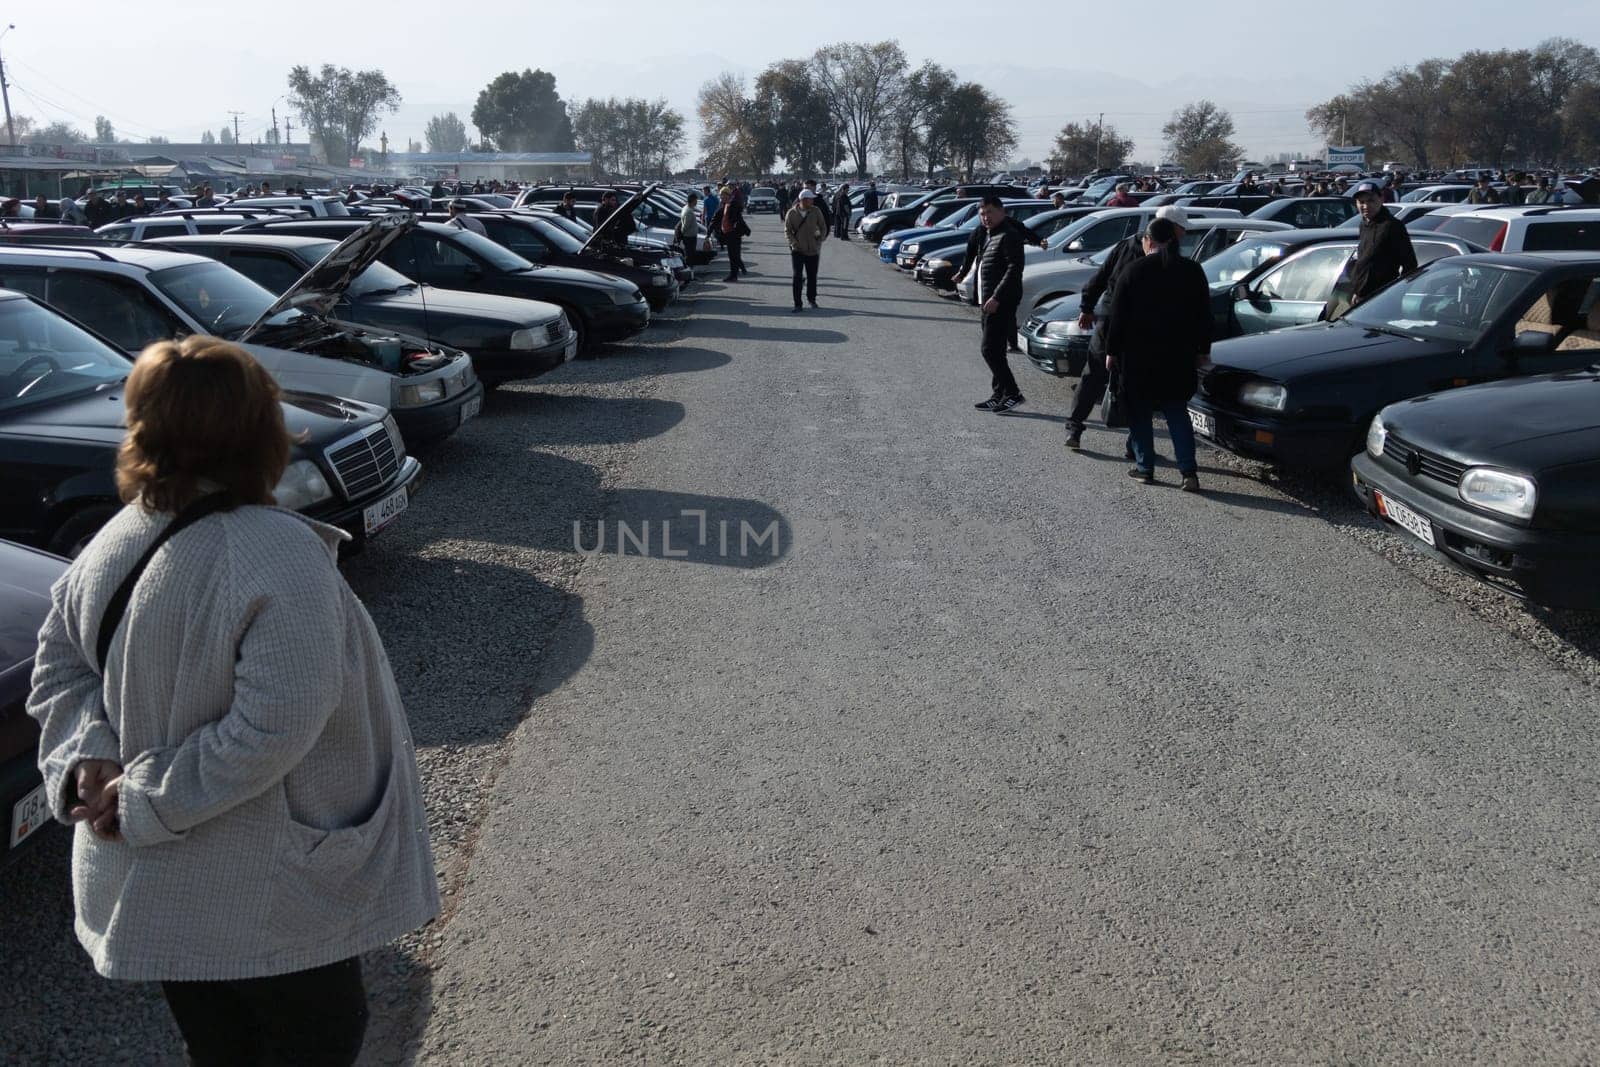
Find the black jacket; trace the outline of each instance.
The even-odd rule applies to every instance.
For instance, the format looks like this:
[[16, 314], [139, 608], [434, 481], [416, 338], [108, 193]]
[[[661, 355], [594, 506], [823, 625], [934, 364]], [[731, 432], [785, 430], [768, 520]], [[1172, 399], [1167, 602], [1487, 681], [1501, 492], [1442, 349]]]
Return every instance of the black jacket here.
[[1197, 383], [1196, 362], [1199, 355], [1209, 352], [1212, 323], [1208, 283], [1204, 271], [1194, 261], [1176, 255], [1168, 259], [1159, 254], [1141, 257], [1118, 276], [1106, 335], [1107, 351], [1118, 360], [1119, 393], [1131, 403], [1156, 408], [1183, 403], [1193, 394]]
[[1003, 306], [1015, 307], [1021, 301], [1024, 260], [1022, 240], [1013, 228], [1003, 226], [992, 233], [980, 228], [983, 239], [977, 263], [977, 283], [974, 287], [976, 302], [980, 305], [993, 297]]
[[1332, 320], [1394, 280], [1417, 270], [1418, 262], [1406, 228], [1385, 208], [1381, 208], [1374, 218], [1361, 224], [1357, 251], [1345, 268], [1325, 309], [1324, 316]]
[[637, 226], [631, 214], [619, 214], [620, 204], [609, 208], [602, 202], [596, 208], [594, 214], [594, 226], [597, 231], [605, 228], [600, 241], [621, 245], [626, 245], [628, 237], [637, 231]]
[[[979, 253], [987, 239], [988, 231], [980, 224], [972, 230], [967, 241], [965, 263], [976, 269]], [[1044, 239], [1015, 219], [1009, 216], [1002, 222], [1005, 229], [1015, 234], [1025, 244], [1044, 247]], [[965, 267], [961, 276], [964, 277]]]
[[1113, 249], [1082, 292], [1080, 306], [1081, 311], [1093, 313], [1103, 301], [1108, 309], [1114, 304], [1121, 273], [1127, 268], [1143, 259], [1145, 255], [1140, 234], [1136, 234], [1123, 240]]
[[880, 200], [878, 191], [870, 187], [863, 195], [863, 208], [865, 213], [871, 213], [878, 210]]
[[575, 205], [568, 205], [564, 203], [558, 202], [554, 209], [555, 213], [570, 220], [577, 221], [577, 214]]

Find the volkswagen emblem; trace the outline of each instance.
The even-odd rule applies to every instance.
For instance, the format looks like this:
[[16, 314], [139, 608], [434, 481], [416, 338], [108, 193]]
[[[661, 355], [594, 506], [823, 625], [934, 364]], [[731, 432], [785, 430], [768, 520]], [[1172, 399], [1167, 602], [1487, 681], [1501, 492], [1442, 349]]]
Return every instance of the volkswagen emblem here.
[[1413, 450], [1408, 456], [1405, 463], [1408, 474], [1414, 477], [1420, 474], [1422, 465], [1420, 454]]

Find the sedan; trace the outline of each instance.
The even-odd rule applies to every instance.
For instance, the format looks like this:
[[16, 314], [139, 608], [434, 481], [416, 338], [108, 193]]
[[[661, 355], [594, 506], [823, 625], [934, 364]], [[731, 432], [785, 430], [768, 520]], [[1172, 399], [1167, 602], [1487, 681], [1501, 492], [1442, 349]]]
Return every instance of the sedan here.
[[1600, 290], [1600, 257], [1580, 252], [1537, 255], [1487, 254], [1441, 259], [1378, 292], [1338, 320], [1218, 343], [1188, 409], [1198, 434], [1230, 452], [1284, 466], [1341, 471], [1363, 446], [1371, 418], [1387, 404], [1468, 384], [1582, 368], [1594, 360], [1594, 351], [1568, 343], [1586, 327], [1585, 312]]
[[25, 842], [54, 821], [38, 766], [38, 725], [25, 711], [38, 635], [51, 605], [51, 586], [66, 571], [66, 559], [0, 540], [0, 817], [7, 817], [8, 841], [0, 866], [8, 864], [18, 856]]

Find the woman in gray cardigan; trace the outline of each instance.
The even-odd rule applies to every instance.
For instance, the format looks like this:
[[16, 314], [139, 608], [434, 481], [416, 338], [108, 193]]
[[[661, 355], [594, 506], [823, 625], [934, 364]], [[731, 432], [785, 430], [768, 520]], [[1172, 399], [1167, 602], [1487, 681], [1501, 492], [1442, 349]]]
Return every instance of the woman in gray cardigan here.
[[[343, 532], [270, 505], [288, 458], [288, 439], [274, 382], [246, 352], [226, 341], [197, 336], [147, 347], [124, 385], [128, 432], [118, 460], [118, 484], [126, 504], [58, 581], [40, 639], [28, 711], [41, 724], [40, 762], [57, 818], [77, 824], [72, 867], [76, 932], [100, 975], [115, 979], [160, 982], [194, 1063], [353, 1063], [365, 1034], [366, 1000], [357, 957], [431, 920], [440, 906], [411, 738], [400, 698], [374, 624], [335, 567]], [[181, 526], [131, 578], [151, 545]], [[133, 589], [118, 620], [118, 590], [131, 580]]]

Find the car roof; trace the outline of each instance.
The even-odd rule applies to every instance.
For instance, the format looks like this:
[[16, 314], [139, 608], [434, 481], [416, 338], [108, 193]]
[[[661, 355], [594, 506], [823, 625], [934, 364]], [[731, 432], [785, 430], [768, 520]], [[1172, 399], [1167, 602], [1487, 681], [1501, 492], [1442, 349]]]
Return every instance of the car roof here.
[[254, 232], [247, 231], [199, 235], [185, 234], [155, 238], [154, 243], [176, 247], [187, 245], [214, 244], [220, 241], [239, 246], [265, 246], [283, 248], [302, 248], [319, 245], [327, 245], [336, 239], [323, 236]]
[[1511, 253], [1497, 252], [1479, 253], [1472, 257], [1475, 262], [1539, 271], [1559, 267], [1583, 266], [1588, 265], [1600, 267], [1600, 252], [1588, 251], [1560, 251], [1556, 252], [1529, 252]]
[[47, 242], [0, 242], [0, 256], [9, 253], [52, 257], [85, 264], [110, 262], [151, 271], [203, 261], [206, 257], [195, 254], [157, 249], [146, 246], [136, 246], [93, 243], [75, 244], [54, 244]]
[[1563, 219], [1574, 218], [1584, 221], [1600, 220], [1600, 208], [1556, 205], [1538, 204], [1534, 205], [1503, 205], [1486, 208], [1476, 214], [1492, 219], [1504, 221], [1533, 217], [1559, 217]]

